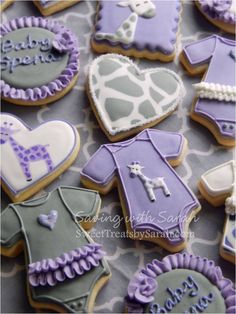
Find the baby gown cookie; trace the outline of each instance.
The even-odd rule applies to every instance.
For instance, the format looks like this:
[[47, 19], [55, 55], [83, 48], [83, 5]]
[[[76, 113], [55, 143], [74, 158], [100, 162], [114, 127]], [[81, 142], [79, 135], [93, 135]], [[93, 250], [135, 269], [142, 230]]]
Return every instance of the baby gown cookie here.
[[55, 13], [65, 9], [79, 2], [81, 0], [34, 0], [34, 3], [37, 7], [42, 15], [47, 16]]
[[235, 34], [236, 20], [236, 1], [234, 0], [196, 0], [195, 2], [198, 8], [209, 21], [224, 31], [234, 34]]
[[199, 189], [204, 198], [213, 206], [220, 206], [225, 204], [226, 217], [222, 241], [221, 243], [220, 252], [221, 256], [230, 262], [235, 263], [236, 253], [236, 225], [235, 221], [236, 215], [236, 161], [232, 160], [211, 169], [204, 173], [201, 177], [199, 185]]
[[0, 12], [4, 10], [14, 2], [14, 0], [0, 0]]
[[236, 309], [235, 301], [236, 293], [232, 282], [228, 279], [224, 278], [221, 270], [219, 266], [215, 266], [214, 262], [205, 258], [198, 256], [191, 255], [187, 253], [179, 254], [166, 256], [162, 261], [155, 259], [137, 272], [131, 280], [128, 286], [128, 294], [126, 298], [126, 313], [150, 313], [154, 314], [169, 313], [235, 313]]
[[19, 119], [16, 117], [5, 113], [0, 115], [0, 119], [1, 125], [0, 140], [1, 158], [2, 162], [1, 167], [1, 183], [3, 188], [8, 195], [14, 202], [18, 201], [22, 201], [28, 198], [50, 183], [70, 166], [74, 161], [78, 155], [80, 144], [80, 139], [77, 130], [70, 124], [66, 122], [58, 120], [54, 120], [40, 124], [37, 128], [31, 129]]
[[181, 162], [186, 146], [186, 141], [183, 136], [178, 133], [165, 132], [152, 129], [147, 129], [140, 133], [135, 137], [127, 141], [111, 144], [102, 145], [98, 151], [94, 154], [81, 171], [81, 181], [87, 187], [97, 190], [103, 194], [108, 193], [113, 187], [118, 187], [123, 212], [125, 219], [128, 236], [134, 239], [147, 240], [158, 244], [172, 252], [182, 250], [186, 244], [188, 226], [192, 219], [200, 209], [200, 204], [192, 193], [176, 173], [170, 165], [176, 166]]
[[95, 59], [90, 66], [88, 78], [87, 91], [93, 110], [101, 127], [110, 141], [117, 141], [137, 133], [145, 128], [153, 126], [171, 114], [182, 101], [185, 91], [181, 78], [174, 72], [164, 68], [153, 68], [144, 70], [140, 70], [129, 58], [116, 54], [105, 54]]
[[[97, 294], [109, 278], [111, 273], [107, 264], [103, 257], [104, 253], [100, 245], [94, 242], [84, 230], [92, 227], [83, 224], [83, 219], [92, 221], [99, 211], [101, 201], [97, 192], [73, 187], [59, 187], [53, 191], [38, 198], [21, 203], [10, 204], [1, 214], [1, 254], [12, 257], [17, 256], [24, 248], [27, 268], [27, 288], [30, 305], [38, 309], [45, 309], [65, 313], [90, 313], [93, 308], [93, 304]], [[14, 298], [14, 291], [12, 297]]]
[[99, 53], [113, 52], [140, 58], [145, 58], [153, 60], [159, 60], [167, 62], [173, 60], [175, 56], [176, 42], [180, 17], [181, 5], [180, 0], [166, 1], [144, 0], [117, 0], [111, 1], [101, 0], [98, 5], [95, 29], [91, 43], [94, 50]]
[[79, 67], [78, 61], [79, 53], [77, 40], [74, 34], [64, 26], [57, 22], [35, 17], [20, 17], [0, 26], [0, 32], [2, 36], [1, 41], [1, 79], [0, 84], [1, 98], [15, 104], [22, 105], [38, 105], [47, 104], [56, 100], [62, 97], [71, 90], [77, 80]]
[[219, 143], [226, 146], [234, 146], [236, 142], [235, 139], [236, 132], [235, 131], [236, 118], [235, 113], [236, 91], [236, 84], [235, 71], [236, 61], [235, 48], [236, 42], [216, 35], [211, 36], [185, 46], [181, 55], [180, 60], [188, 72], [192, 75], [206, 73], [201, 83], [195, 85], [198, 98], [194, 102], [191, 113], [192, 119], [200, 123], [209, 129], [213, 134]]

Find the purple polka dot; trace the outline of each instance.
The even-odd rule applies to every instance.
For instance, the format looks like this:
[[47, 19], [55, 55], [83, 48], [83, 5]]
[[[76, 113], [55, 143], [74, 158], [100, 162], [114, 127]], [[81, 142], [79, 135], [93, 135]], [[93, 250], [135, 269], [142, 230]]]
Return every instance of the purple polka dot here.
[[20, 150], [16, 147], [14, 149], [14, 151], [18, 152], [16, 151]]
[[17, 155], [21, 158], [23, 158], [23, 154], [21, 153], [20, 153]]
[[45, 159], [49, 158], [49, 154], [44, 154], [46, 155], [43, 155], [44, 160]]
[[19, 146], [19, 148], [21, 151], [25, 149], [24, 148], [23, 146]]
[[33, 155], [31, 155], [29, 156], [30, 160], [35, 160], [37, 158]]
[[37, 151], [39, 147], [38, 146], [34, 146], [31, 148], [35, 151]]
[[39, 152], [35, 154], [39, 157], [41, 157], [41, 153]]
[[28, 149], [24, 151], [26, 152], [24, 153], [29, 154], [30, 152], [30, 150]]
[[24, 157], [23, 161], [24, 160], [26, 162], [28, 162], [28, 157]]

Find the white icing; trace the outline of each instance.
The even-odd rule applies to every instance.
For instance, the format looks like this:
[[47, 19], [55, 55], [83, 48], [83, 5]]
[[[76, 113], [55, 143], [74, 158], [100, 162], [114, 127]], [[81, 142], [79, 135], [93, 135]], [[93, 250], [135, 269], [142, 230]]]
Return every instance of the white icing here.
[[233, 162], [232, 164], [233, 178], [234, 176], [232, 187], [232, 192], [231, 196], [226, 199], [225, 204], [225, 208], [226, 214], [232, 215], [236, 214], [236, 162]]
[[167, 186], [163, 177], [150, 178], [145, 176], [142, 172], [142, 169], [145, 168], [141, 166], [139, 162], [133, 162], [132, 164], [127, 166], [130, 170], [130, 174], [132, 178], [137, 177], [140, 179], [147, 193], [149, 198], [152, 202], [156, 201], [156, 197], [154, 191], [156, 189], [161, 188], [166, 196], [170, 196], [171, 194]]
[[[17, 131], [12, 136], [17, 143], [27, 149], [35, 145], [45, 145], [53, 163], [54, 169], [67, 159], [73, 151], [76, 141], [76, 134], [73, 127], [69, 124], [65, 122], [56, 120], [45, 123], [33, 130], [29, 130], [22, 122], [15, 117], [7, 114], [1, 114], [1, 128], [4, 122], [12, 123], [12, 129]], [[12, 190], [17, 191], [25, 189], [30, 185], [34, 184], [38, 180], [48, 174], [47, 166], [44, 160], [30, 162], [30, 169], [32, 176], [32, 181], [28, 182], [20, 165], [17, 157], [9, 141], [0, 145], [2, 161], [1, 168], [1, 175], [6, 183]]]
[[213, 99], [221, 101], [234, 102], [236, 101], [236, 86], [232, 86], [219, 84], [205, 82], [201, 82], [199, 83], [194, 85], [197, 94], [200, 98], [204, 98]]
[[209, 195], [213, 196], [217, 196], [228, 193], [232, 193], [233, 191], [234, 186], [235, 182], [235, 162], [236, 161], [232, 160], [228, 162], [227, 162], [216, 167], [204, 173], [201, 177], [201, 182]]
[[[89, 71], [89, 85], [91, 96], [93, 100], [93, 103], [97, 110], [100, 118], [104, 126], [109, 134], [114, 135], [151, 122], [159, 119], [171, 112], [181, 103], [185, 94], [185, 89], [180, 77], [176, 73], [165, 68], [150, 68], [145, 70], [141, 70], [127, 57], [116, 54], [106, 54], [95, 59], [90, 66]], [[123, 117], [115, 121], [112, 121], [106, 111], [104, 103], [108, 97], [118, 98], [122, 102], [121, 100], [133, 102], [134, 108], [128, 117]], [[127, 95], [105, 86], [105, 83], [114, 79], [120, 76], [123, 76], [128, 75], [129, 79], [142, 88], [145, 93], [139, 97], [134, 97]], [[178, 86], [173, 94], [169, 94], [160, 88], [154, 85], [150, 77], [150, 74], [155, 73], [160, 73], [160, 77], [162, 72], [168, 73], [176, 79]], [[99, 73], [99, 68], [98, 63], [104, 60], [108, 60], [113, 59], [122, 66], [108, 75], [102, 77]], [[139, 111], [139, 105], [148, 99], [155, 111], [155, 115], [150, 118], [145, 118]], [[150, 93], [149, 91], [150, 87], [162, 96], [163, 98], [160, 102], [156, 102], [150, 97]], [[133, 75], [127, 70], [132, 66], [137, 73], [144, 76], [145, 80], [140, 80]], [[134, 124], [130, 123], [135, 120], [139, 121]], [[95, 83], [93, 80], [94, 76], [97, 80]], [[172, 104], [167, 108], [164, 107], [169, 104]], [[99, 95], [95, 94], [99, 89]]]
[[232, 0], [231, 6], [228, 11], [229, 12], [235, 14], [236, 14], [236, 0]]
[[129, 6], [131, 10], [137, 14], [137, 15], [149, 18], [153, 17], [155, 14], [155, 10], [156, 8], [154, 4], [151, 0], [125, 0], [118, 3], [118, 6], [123, 7], [127, 7]]

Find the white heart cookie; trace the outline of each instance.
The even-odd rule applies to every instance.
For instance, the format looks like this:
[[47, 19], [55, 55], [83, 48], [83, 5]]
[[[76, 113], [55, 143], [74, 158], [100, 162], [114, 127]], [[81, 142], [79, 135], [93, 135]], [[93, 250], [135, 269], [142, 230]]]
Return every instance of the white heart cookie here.
[[93, 108], [105, 130], [111, 138], [123, 132], [124, 136], [119, 137], [121, 138], [125, 137], [125, 132], [129, 132], [133, 129], [140, 127], [146, 128], [149, 123], [155, 122], [157, 123], [172, 112], [182, 100], [185, 92], [182, 81], [178, 75], [172, 71], [164, 68], [153, 68], [144, 70], [140, 70], [129, 58], [116, 54], [107, 54], [99, 57], [93, 61], [90, 67], [88, 82], [89, 94]]
[[52, 181], [56, 177], [69, 167], [76, 157], [79, 150], [79, 136], [75, 128], [67, 122], [56, 120], [44, 123], [32, 130], [20, 120], [16, 117], [8, 114], [1, 114], [1, 125], [0, 144], [2, 161], [1, 168], [1, 173], [2, 183], [4, 188], [10, 197], [14, 200], [22, 200], [27, 198]]

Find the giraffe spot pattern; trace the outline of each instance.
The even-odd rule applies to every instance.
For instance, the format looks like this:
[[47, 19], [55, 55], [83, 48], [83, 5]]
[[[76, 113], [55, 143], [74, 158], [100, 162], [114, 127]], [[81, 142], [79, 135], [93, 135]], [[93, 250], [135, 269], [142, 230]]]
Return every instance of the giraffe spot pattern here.
[[132, 103], [128, 101], [124, 101], [121, 103], [119, 99], [112, 98], [108, 98], [107, 100], [106, 98], [105, 107], [107, 112], [109, 116], [112, 121], [116, 121], [121, 118], [125, 116], [129, 116], [133, 109], [133, 105]]
[[139, 97], [143, 95], [143, 92], [142, 87], [132, 81], [128, 76], [121, 76], [119, 77], [118, 77], [105, 83], [105, 86], [117, 91], [118, 91], [126, 95], [135, 97]]
[[[93, 99], [93, 103], [101, 119], [106, 130], [113, 135], [130, 130], [135, 127], [142, 126], [166, 116], [174, 110], [182, 99], [183, 91], [180, 78], [173, 72], [166, 69], [159, 68], [147, 70], [141, 70], [133, 64], [131, 60], [123, 56], [112, 54], [107, 54], [95, 59], [90, 68], [89, 77], [90, 89]], [[95, 74], [97, 83], [93, 86], [92, 82], [92, 78]]]
[[155, 116], [156, 113], [155, 110], [149, 100], [146, 100], [140, 104], [139, 107], [139, 113], [145, 118], [150, 118], [154, 116]]
[[[98, 73], [102, 76], [110, 75], [111, 74], [118, 69], [121, 68], [121, 65], [114, 60], [103, 60], [105, 61], [101, 61], [98, 66], [99, 68]], [[97, 83], [97, 78], [96, 81]]]
[[174, 93], [175, 89], [176, 90], [178, 83], [176, 79], [169, 73], [164, 71], [161, 71], [161, 73], [154, 73], [150, 74], [150, 78], [152, 79], [153, 83], [167, 93], [170, 94]]

